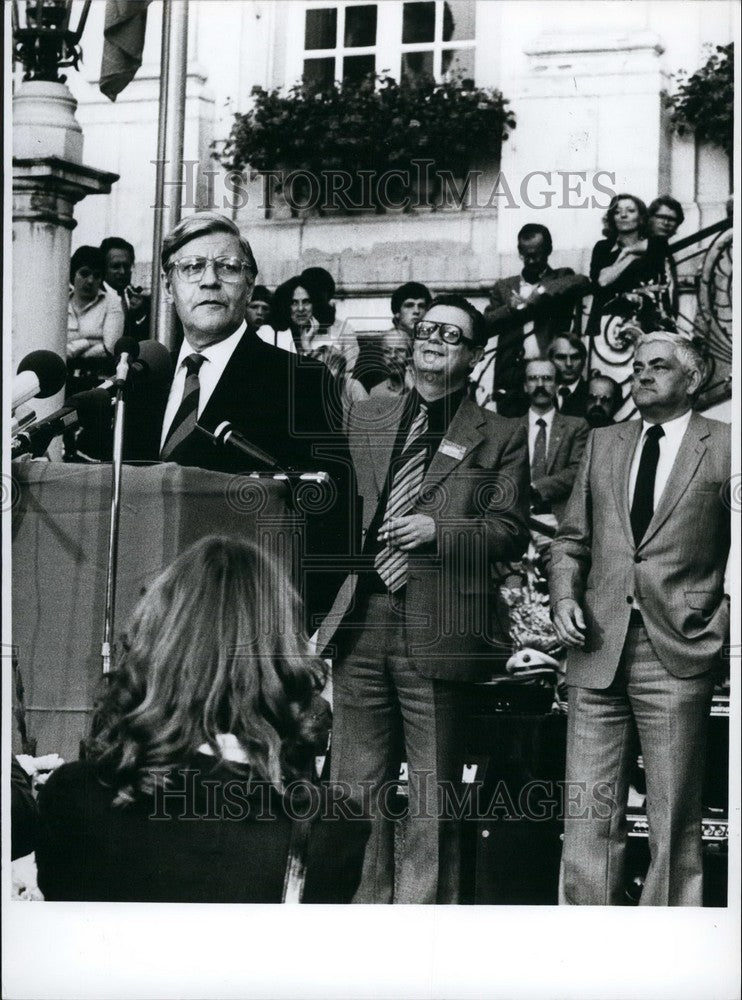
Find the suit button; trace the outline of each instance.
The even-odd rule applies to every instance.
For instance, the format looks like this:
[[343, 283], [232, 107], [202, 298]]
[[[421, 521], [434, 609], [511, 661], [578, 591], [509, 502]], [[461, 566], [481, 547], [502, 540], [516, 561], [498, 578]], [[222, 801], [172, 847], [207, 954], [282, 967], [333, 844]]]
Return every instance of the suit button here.
[[633, 604], [634, 599], [633, 596], [628, 595], [626, 598], [627, 603], [632, 604]]
[[634, 562], [636, 563], [640, 563], [644, 561], [643, 557], [638, 555], [637, 554], [634, 558]]

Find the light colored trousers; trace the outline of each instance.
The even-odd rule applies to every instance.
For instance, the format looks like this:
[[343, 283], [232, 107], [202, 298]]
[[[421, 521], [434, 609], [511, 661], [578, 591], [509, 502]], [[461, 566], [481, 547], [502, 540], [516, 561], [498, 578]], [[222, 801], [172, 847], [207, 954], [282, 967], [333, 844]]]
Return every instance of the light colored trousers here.
[[635, 721], [644, 762], [650, 862], [639, 905], [672, 906], [702, 906], [702, 790], [709, 711], [713, 689], [713, 676], [709, 673], [689, 678], [676, 678], [659, 663], [644, 627], [630, 627], [615, 680], [606, 690], [569, 687], [566, 787], [571, 800], [566, 806], [564, 843], [560, 880], [560, 903], [591, 905], [620, 905], [625, 902], [626, 812]]

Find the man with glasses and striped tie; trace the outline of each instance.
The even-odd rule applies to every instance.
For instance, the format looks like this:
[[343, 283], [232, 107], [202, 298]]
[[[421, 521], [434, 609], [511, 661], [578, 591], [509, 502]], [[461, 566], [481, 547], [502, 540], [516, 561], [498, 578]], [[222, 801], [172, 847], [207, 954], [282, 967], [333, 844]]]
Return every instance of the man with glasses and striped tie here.
[[[519, 557], [527, 543], [529, 469], [525, 429], [476, 405], [467, 395], [467, 378], [483, 354], [486, 332], [482, 315], [461, 296], [445, 295], [434, 300], [424, 318], [416, 323], [412, 364], [415, 386], [406, 396], [373, 399], [354, 405], [349, 414], [349, 440], [363, 505], [364, 545], [360, 571], [347, 581], [344, 616], [339, 610], [333, 678], [335, 718], [332, 741], [332, 779], [349, 784], [353, 793], [364, 797], [375, 819], [356, 902], [450, 903], [459, 901], [460, 826], [445, 805], [461, 784], [463, 756], [461, 719], [464, 683], [489, 679], [505, 638], [493, 623], [494, 564]], [[408, 763], [409, 817], [395, 874], [393, 797], [402, 760]]]
[[345, 438], [339, 431], [342, 409], [339, 387], [325, 366], [311, 359], [299, 358], [263, 342], [247, 325], [245, 317], [258, 269], [249, 243], [230, 219], [208, 210], [185, 217], [165, 238], [161, 255], [165, 292], [175, 307], [185, 335], [175, 362], [175, 373], [166, 399], [141, 398], [133, 386], [131, 398], [127, 458], [153, 459], [233, 474], [265, 470], [258, 459], [249, 458], [233, 448], [218, 448], [196, 425], [212, 430], [226, 420], [255, 447], [275, 459], [280, 468], [306, 472], [326, 471], [334, 482], [331, 509], [325, 509], [307, 524], [306, 543], [313, 553], [329, 560], [304, 587], [311, 631], [326, 613], [344, 576], [335, 564], [349, 554], [354, 490]]

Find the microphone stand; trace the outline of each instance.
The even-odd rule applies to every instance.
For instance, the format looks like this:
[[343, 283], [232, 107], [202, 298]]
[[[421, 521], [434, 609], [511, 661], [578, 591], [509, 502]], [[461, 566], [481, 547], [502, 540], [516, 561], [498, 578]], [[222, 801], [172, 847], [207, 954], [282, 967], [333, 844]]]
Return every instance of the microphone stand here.
[[113, 432], [113, 449], [111, 471], [112, 481], [109, 528], [107, 570], [103, 634], [101, 648], [102, 672], [105, 677], [111, 671], [111, 648], [114, 625], [119, 532], [124, 422], [125, 410], [125, 393], [129, 368], [129, 355], [123, 352], [117, 366], [115, 379], [116, 393], [114, 403]]

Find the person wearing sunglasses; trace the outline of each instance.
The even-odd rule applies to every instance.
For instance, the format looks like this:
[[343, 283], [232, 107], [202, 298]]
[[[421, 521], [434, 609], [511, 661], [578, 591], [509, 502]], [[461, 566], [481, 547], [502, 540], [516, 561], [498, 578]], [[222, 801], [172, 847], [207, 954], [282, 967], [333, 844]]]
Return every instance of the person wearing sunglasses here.
[[[334, 629], [332, 780], [348, 784], [357, 796], [365, 795], [374, 817], [356, 902], [455, 903], [459, 898], [460, 828], [452, 801], [461, 794], [463, 704], [467, 682], [487, 680], [511, 649], [495, 622], [496, 564], [520, 557], [527, 544], [529, 468], [525, 428], [477, 405], [467, 394], [469, 376], [482, 355], [487, 333], [482, 315], [461, 295], [445, 295], [434, 299], [424, 318], [415, 323], [412, 359], [413, 389], [402, 396], [371, 398], [350, 408], [349, 442], [363, 503], [363, 548], [358, 572], [349, 577], [327, 626]], [[408, 764], [409, 810], [403, 848], [395, 856], [390, 791], [396, 787], [401, 761]]]

